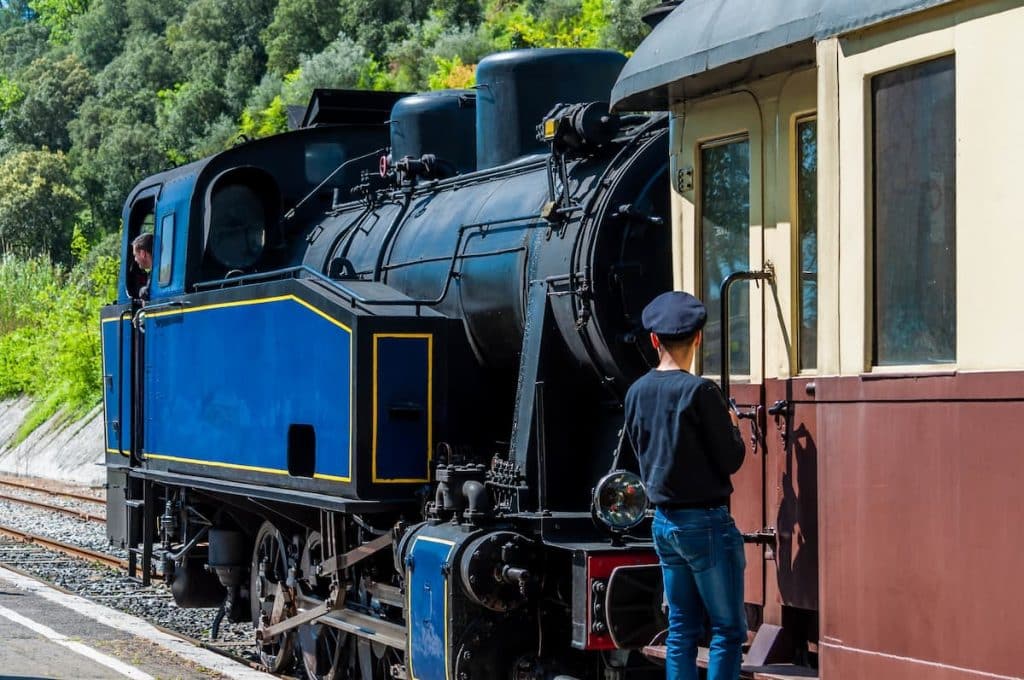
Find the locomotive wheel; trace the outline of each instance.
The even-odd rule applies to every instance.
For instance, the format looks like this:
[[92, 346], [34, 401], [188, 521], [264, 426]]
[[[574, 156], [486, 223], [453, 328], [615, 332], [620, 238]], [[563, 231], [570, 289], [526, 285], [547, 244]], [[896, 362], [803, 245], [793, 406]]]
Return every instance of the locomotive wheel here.
[[[313, 680], [340, 680], [345, 677], [343, 660], [349, 647], [346, 634], [334, 628], [321, 624], [309, 624], [298, 627], [298, 642], [301, 653], [302, 663], [307, 677]], [[329, 595], [330, 583], [328, 579], [318, 577], [315, 570], [317, 565], [323, 561], [323, 551], [322, 540], [319, 532], [312, 532], [308, 538], [304, 547], [301, 561], [303, 586], [306, 593], [320, 599], [324, 599]]]
[[[252, 620], [255, 629], [276, 623], [289, 615], [287, 605], [275, 621], [273, 614], [275, 601], [278, 591], [285, 586], [288, 572], [286, 548], [281, 534], [272, 523], [265, 521], [257, 534], [253, 551], [250, 576], [250, 593]], [[279, 673], [287, 669], [293, 661], [294, 631], [289, 631], [273, 640], [265, 642], [257, 641], [257, 651], [261, 661], [271, 673]]]

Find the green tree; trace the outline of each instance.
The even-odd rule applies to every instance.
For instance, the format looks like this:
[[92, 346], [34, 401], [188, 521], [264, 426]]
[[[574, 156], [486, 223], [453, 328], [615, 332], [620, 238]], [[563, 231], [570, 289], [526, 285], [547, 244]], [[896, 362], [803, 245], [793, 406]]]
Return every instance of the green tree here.
[[215, 83], [206, 79], [197, 79], [156, 93], [161, 102], [157, 112], [157, 126], [160, 131], [160, 144], [166, 151], [168, 159], [175, 164], [182, 164], [192, 159], [190, 149], [205, 136], [211, 123], [217, 119], [226, 109], [223, 89]]
[[339, 0], [341, 21], [341, 32], [350, 37], [376, 59], [383, 59], [391, 47], [398, 45], [409, 36], [413, 26], [428, 18], [431, 4], [425, 0]]
[[96, 147], [78, 150], [78, 162], [74, 172], [75, 179], [80, 183], [94, 220], [102, 232], [117, 231], [120, 222], [121, 208], [131, 189], [141, 180], [166, 168], [168, 164], [167, 157], [159, 145], [157, 129], [149, 124], [133, 124], [117, 123], [105, 130]]
[[192, 0], [163, 0], [156, 2], [149, 0], [125, 0], [127, 16], [131, 33], [146, 33], [154, 35], [163, 35], [168, 25], [181, 19]]
[[60, 59], [44, 57], [33, 62], [19, 78], [20, 88], [24, 95], [17, 104], [9, 107], [3, 118], [4, 133], [11, 141], [41, 148], [67, 150], [71, 143], [68, 128], [69, 122], [74, 119], [81, 104], [93, 91], [93, 82], [87, 70], [74, 55], [70, 54]]
[[34, 13], [30, 8], [27, 0], [0, 0], [0, 32], [3, 32], [12, 27], [17, 26], [29, 21], [34, 18]]
[[633, 52], [640, 43], [649, 33], [650, 29], [642, 20], [642, 16], [655, 5], [650, 0], [612, 0], [609, 4], [607, 14], [608, 21], [601, 35], [600, 46], [629, 54]]
[[71, 44], [75, 52], [86, 66], [93, 72], [99, 72], [119, 54], [123, 51], [125, 34], [129, 25], [125, 0], [94, 0], [88, 10], [77, 19]]
[[0, 73], [13, 77], [31, 63], [43, 55], [50, 47], [47, 41], [48, 30], [36, 21], [26, 21], [0, 31]]
[[267, 52], [267, 67], [270, 72], [282, 75], [295, 69], [304, 55], [314, 55], [322, 50], [337, 36], [341, 21], [340, 6], [336, 0], [280, 0], [270, 24], [261, 34]]
[[38, 16], [39, 22], [50, 29], [50, 39], [53, 43], [61, 45], [67, 44], [71, 40], [76, 21], [88, 8], [89, 0], [30, 0], [28, 5]]
[[357, 88], [372, 89], [374, 79], [378, 74], [366, 50], [344, 35], [340, 35], [320, 53], [304, 60], [298, 70], [286, 77], [282, 95], [283, 103], [305, 105], [315, 88]]
[[67, 261], [70, 257], [70, 243], [76, 216], [82, 207], [82, 200], [72, 187], [71, 170], [64, 153], [43, 150], [20, 152], [6, 156], [0, 163], [0, 250], [26, 255], [46, 254], [56, 261]]

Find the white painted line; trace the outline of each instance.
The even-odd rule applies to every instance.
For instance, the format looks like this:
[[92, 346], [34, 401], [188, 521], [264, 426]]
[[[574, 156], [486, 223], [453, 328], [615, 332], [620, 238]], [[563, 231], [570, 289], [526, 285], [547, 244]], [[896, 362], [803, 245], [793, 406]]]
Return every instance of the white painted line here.
[[122, 675], [135, 680], [155, 680], [153, 677], [114, 658], [89, 647], [82, 643], [71, 640], [66, 636], [46, 626], [5, 607], [0, 606], [0, 615], [19, 625], [29, 629], [50, 641], [65, 647], [102, 665]]
[[147, 622], [131, 615], [94, 603], [78, 596], [64, 593], [34, 579], [0, 567], [0, 579], [9, 582], [22, 590], [30, 592], [110, 627], [149, 641], [203, 667], [237, 680], [267, 680], [273, 676], [256, 670], [206, 649], [195, 646], [184, 640], [159, 630]]

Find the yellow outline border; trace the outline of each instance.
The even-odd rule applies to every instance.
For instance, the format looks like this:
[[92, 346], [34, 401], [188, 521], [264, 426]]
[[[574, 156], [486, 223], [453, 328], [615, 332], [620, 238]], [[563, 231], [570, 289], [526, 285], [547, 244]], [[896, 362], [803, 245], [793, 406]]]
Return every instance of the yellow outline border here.
[[[430, 465], [432, 461], [433, 433], [433, 334], [427, 333], [374, 333], [372, 337], [372, 391], [371, 395], [372, 405], [372, 482], [376, 484], [425, 483], [430, 481]], [[427, 473], [425, 478], [379, 478], [377, 471], [378, 420], [378, 354], [379, 340], [383, 338], [418, 339], [427, 339], [427, 440], [426, 467]]]
[[[349, 427], [348, 476], [343, 477], [316, 473], [312, 478], [347, 483], [351, 483], [353, 478], [353, 462], [355, 419], [355, 340], [350, 327], [293, 294], [288, 294], [267, 298], [258, 298], [176, 309], [164, 310], [146, 314], [143, 308], [143, 313], [146, 320], [224, 308], [250, 306], [285, 301], [293, 301], [348, 333], [350, 349], [349, 356]], [[145, 453], [143, 457], [217, 467], [288, 475], [287, 470], [249, 466], [169, 456], [159, 454]]]
[[[278, 475], [290, 476], [288, 471], [283, 469], [261, 467], [196, 459], [153, 453], [144, 453], [142, 457], [149, 459], [162, 460], [214, 467], [266, 473]], [[313, 477], [315, 479], [338, 481], [349, 481], [337, 476], [315, 473]], [[296, 479], [302, 479], [305, 477], [292, 477]]]
[[[449, 617], [448, 605], [449, 599], [449, 575], [443, 575], [444, 583], [444, 646], [443, 661], [446, 680], [450, 680], [450, 670], [448, 661], [449, 639], [449, 629], [448, 625]], [[422, 540], [449, 546], [449, 550], [444, 559], [445, 564], [451, 556], [456, 544], [455, 541], [427, 536], [421, 536], [417, 535], [413, 540], [410, 550], [411, 555], [415, 553], [415, 546], [418, 541]], [[409, 675], [411, 680], [419, 680], [416, 676], [413, 667], [413, 647], [412, 636], [416, 627], [409, 623], [408, 642]], [[407, 590], [407, 611], [411, 617], [412, 607], [411, 603], [412, 593], [411, 578]]]

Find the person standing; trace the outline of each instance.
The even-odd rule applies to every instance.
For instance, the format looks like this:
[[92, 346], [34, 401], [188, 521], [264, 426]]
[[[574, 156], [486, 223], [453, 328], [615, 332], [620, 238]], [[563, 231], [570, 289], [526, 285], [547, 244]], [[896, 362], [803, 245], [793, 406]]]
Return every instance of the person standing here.
[[745, 562], [743, 540], [728, 510], [732, 488], [730, 477], [743, 463], [745, 449], [735, 412], [730, 409], [716, 383], [689, 372], [702, 336], [707, 310], [699, 300], [686, 292], [666, 292], [656, 297], [642, 312], [642, 322], [658, 355], [659, 364], [629, 387], [625, 401], [625, 428], [638, 458], [641, 476], [655, 510], [652, 535], [662, 569], [669, 616], [666, 663], [667, 680], [697, 680], [697, 644], [702, 634], [705, 611], [711, 621], [711, 635], [707, 680], [735, 680], [739, 675], [747, 629], [743, 589]]

